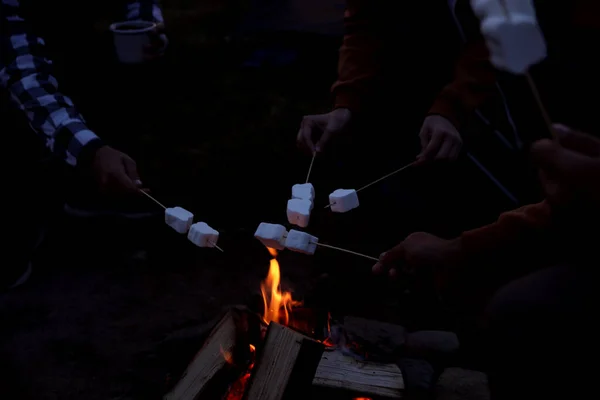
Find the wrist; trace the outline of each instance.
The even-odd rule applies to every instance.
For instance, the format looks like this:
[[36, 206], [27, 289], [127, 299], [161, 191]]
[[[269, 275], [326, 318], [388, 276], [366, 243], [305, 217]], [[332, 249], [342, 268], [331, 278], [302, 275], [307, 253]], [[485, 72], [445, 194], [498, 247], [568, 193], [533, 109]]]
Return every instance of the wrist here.
[[95, 157], [99, 150], [104, 147], [107, 147], [105, 143], [101, 139], [97, 138], [87, 143], [81, 150], [78, 155], [77, 160], [76, 168], [80, 171], [84, 173], [90, 173], [92, 170]]

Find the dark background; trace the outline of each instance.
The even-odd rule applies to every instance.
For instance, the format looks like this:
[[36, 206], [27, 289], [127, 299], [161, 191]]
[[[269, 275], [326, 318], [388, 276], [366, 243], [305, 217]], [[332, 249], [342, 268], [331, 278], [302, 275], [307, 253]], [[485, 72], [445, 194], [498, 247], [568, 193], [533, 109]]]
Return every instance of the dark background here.
[[[286, 223], [285, 208], [293, 184], [304, 181], [310, 158], [296, 150], [295, 139], [302, 115], [329, 111], [331, 103], [329, 88], [335, 78], [340, 36], [292, 32], [252, 32], [243, 22], [251, 6], [248, 2], [196, 1], [166, 1], [165, 17], [171, 44], [165, 60], [144, 67], [122, 68], [107, 55], [111, 38], [100, 34], [99, 60], [85, 76], [88, 87], [81, 99], [74, 96], [92, 128], [102, 137], [137, 160], [144, 182], [165, 205], [184, 207], [222, 233], [219, 243], [226, 253], [197, 248], [164, 225], [161, 217], [139, 223], [107, 218], [80, 220], [61, 215], [62, 187], [70, 185], [55, 168], [33, 161], [19, 160], [20, 172], [30, 182], [28, 200], [34, 209], [56, 204], [41, 222], [50, 227], [46, 242], [34, 257], [34, 274], [28, 285], [0, 296], [0, 348], [2, 397], [21, 399], [105, 399], [160, 398], [171, 365], [156, 351], [158, 344], [175, 331], [209, 322], [225, 305], [251, 302], [268, 267], [268, 254], [252, 234], [260, 222]], [[428, 231], [448, 237], [494, 219], [499, 212], [513, 206], [466, 156], [453, 165], [438, 165], [409, 170], [361, 193], [359, 209], [338, 216], [324, 209], [328, 193], [340, 187], [357, 188], [411, 161], [419, 148], [415, 130], [424, 116], [408, 113], [383, 123], [363, 126], [336, 151], [317, 159], [312, 176], [318, 198], [308, 231], [325, 243], [376, 256], [414, 231]], [[293, 289], [296, 298], [327, 305], [339, 313], [358, 314], [399, 322], [412, 329], [453, 327], [432, 297], [403, 297], [401, 285], [370, 278], [371, 261], [320, 248], [314, 258], [285, 251], [280, 257], [285, 288]], [[293, 50], [290, 62], [264, 62], [259, 69], [248, 66], [256, 49]], [[397, 132], [410, 138], [396, 151], [384, 138]], [[316, 287], [323, 288], [322, 272], [330, 273], [326, 292], [315, 299]], [[98, 23], [96, 29], [101, 33], [108, 23]], [[492, 138], [487, 147], [497, 148]], [[17, 117], [13, 131], [20, 130]]]

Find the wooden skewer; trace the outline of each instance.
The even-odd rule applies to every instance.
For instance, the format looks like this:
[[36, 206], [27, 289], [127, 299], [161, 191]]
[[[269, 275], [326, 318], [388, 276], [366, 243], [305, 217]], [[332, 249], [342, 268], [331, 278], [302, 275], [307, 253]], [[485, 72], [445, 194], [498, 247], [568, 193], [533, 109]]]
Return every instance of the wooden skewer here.
[[558, 136], [552, 125], [553, 125], [548, 112], [543, 103], [538, 89], [528, 70], [525, 75], [536, 102], [539, 108], [543, 118], [551, 135], [552, 139], [558, 140]]
[[316, 156], [316, 154], [318, 153], [314, 152], [312, 158], [309, 168], [306, 180], [306, 183], [309, 183], [309, 181], [311, 173]]
[[[356, 190], [356, 192], [358, 192], [367, 188], [389, 177], [406, 169], [412, 166], [418, 162], [414, 161], [409, 164], [402, 167], [382, 177], [362, 187]], [[332, 206], [334, 203], [326, 206], [323, 208], [328, 208]]]
[[151, 200], [164, 209], [168, 208], [165, 206], [160, 202], [152, 196], [145, 191], [141, 189], [138, 190]]
[[413, 162], [398, 169], [378, 179], [356, 190], [356, 192], [357, 192], [361, 191], [385, 179], [408, 168], [412, 166], [417, 163], [417, 161], [413, 161]]
[[211, 242], [211, 243], [215, 248], [224, 253], [224, 250], [221, 248], [215, 243]]
[[318, 243], [312, 243], [318, 246], [329, 248], [355, 255], [372, 260], [377, 261], [379, 261], [379, 259], [371, 256], [341, 248], [320, 243], [316, 242]]
[[[539, 91], [535, 83], [528, 70], [524, 74], [526, 78], [535, 100], [549, 131], [552, 138], [558, 141], [558, 136], [552, 125], [553, 125], [548, 112], [542, 101]], [[509, 21], [512, 19], [507, 6], [505, 0], [499, 0], [502, 9], [506, 17]]]

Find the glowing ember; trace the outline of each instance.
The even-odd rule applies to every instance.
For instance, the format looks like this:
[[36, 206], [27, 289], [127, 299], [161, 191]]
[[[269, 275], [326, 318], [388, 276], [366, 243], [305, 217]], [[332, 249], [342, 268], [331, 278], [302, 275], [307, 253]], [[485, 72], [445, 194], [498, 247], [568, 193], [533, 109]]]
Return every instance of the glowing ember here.
[[232, 354], [228, 351], [225, 351], [221, 345], [220, 350], [220, 352], [223, 356], [224, 360], [229, 364], [231, 365], [234, 363]]
[[251, 372], [254, 366], [255, 360], [255, 354], [256, 350], [254, 345], [250, 344], [251, 361], [245, 373], [236, 381], [229, 387], [229, 389], [223, 398], [223, 400], [238, 400], [242, 399], [244, 394], [251, 375]]
[[264, 304], [264, 310], [263, 319], [267, 324], [273, 321], [287, 326], [289, 322], [289, 314], [293, 306], [297, 306], [303, 303], [294, 301], [290, 292], [281, 291], [280, 285], [281, 277], [279, 264], [276, 258], [278, 252], [274, 249], [268, 248], [270, 254], [274, 257], [270, 262], [270, 266], [268, 274], [265, 280], [261, 284], [261, 292]]

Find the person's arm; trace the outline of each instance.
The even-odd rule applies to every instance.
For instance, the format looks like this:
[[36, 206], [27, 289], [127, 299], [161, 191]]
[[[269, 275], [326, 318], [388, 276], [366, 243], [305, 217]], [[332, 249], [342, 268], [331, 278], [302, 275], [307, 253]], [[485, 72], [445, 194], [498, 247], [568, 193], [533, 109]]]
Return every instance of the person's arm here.
[[482, 105], [485, 101], [496, 93], [496, 75], [495, 70], [489, 60], [489, 54], [484, 39], [466, 44], [456, 65], [455, 69], [454, 80], [439, 93], [429, 111], [429, 115], [441, 115], [453, 123], [456, 128], [460, 129], [462, 125], [477, 108]]
[[126, 14], [126, 20], [131, 21], [139, 20], [146, 21], [151, 21], [159, 23], [164, 23], [160, 1], [161, 0], [140, 0], [136, 1], [127, 1]]
[[97, 149], [103, 146], [102, 140], [88, 129], [83, 118], [75, 108], [71, 100], [59, 92], [57, 81], [52, 74], [51, 63], [45, 56], [45, 44], [43, 39], [36, 36], [28, 29], [26, 21], [21, 16], [20, 0], [0, 0], [0, 83], [10, 94], [17, 106], [26, 116], [33, 130], [44, 137], [47, 147], [73, 167], [85, 161], [90, 162]]
[[365, 0], [348, 0], [344, 19], [345, 33], [339, 54], [338, 73], [338, 79], [332, 87], [332, 91], [334, 98], [334, 108], [347, 108], [353, 112], [360, 111], [362, 104], [366, 103], [374, 88], [374, 84], [380, 69], [380, 52], [382, 44], [377, 23], [377, 8], [382, 6], [379, 1]]
[[497, 221], [491, 224], [465, 232], [459, 237], [461, 257], [466, 262], [478, 262], [482, 260], [493, 260], [499, 257], [508, 257], [515, 261], [532, 255], [548, 253], [549, 239], [552, 234], [552, 217], [551, 208], [547, 201], [543, 201], [501, 214]]

